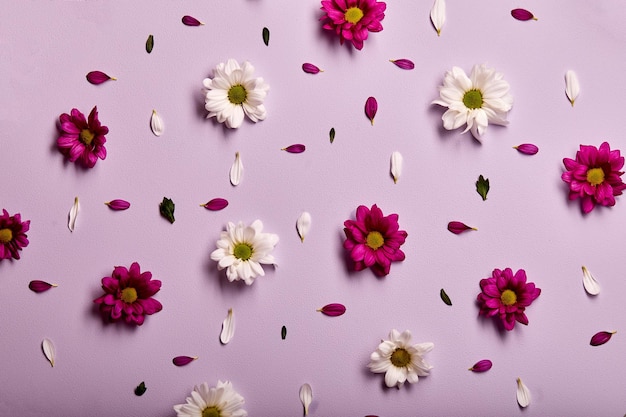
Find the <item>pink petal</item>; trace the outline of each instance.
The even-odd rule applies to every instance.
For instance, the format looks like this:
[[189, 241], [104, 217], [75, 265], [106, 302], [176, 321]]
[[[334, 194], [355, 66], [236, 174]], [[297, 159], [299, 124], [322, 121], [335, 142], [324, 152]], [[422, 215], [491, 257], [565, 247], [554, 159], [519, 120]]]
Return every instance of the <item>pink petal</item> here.
[[204, 24], [192, 16], [186, 15], [182, 17], [182, 23], [187, 26], [197, 26], [202, 25]]
[[99, 71], [90, 71], [86, 76], [87, 80], [92, 84], [96, 85], [101, 84], [107, 81], [112, 80], [116, 80], [116, 78], [110, 76], [103, 72]]
[[116, 211], [125, 210], [129, 208], [130, 207], [130, 203], [124, 200], [118, 199], [116, 199], [105, 203], [109, 208]]
[[184, 366], [188, 364], [197, 359], [199, 358], [197, 357], [182, 356], [178, 356], [172, 359], [172, 361], [174, 365], [179, 366]]
[[328, 316], [334, 317], [343, 315], [345, 313], [346, 309], [347, 308], [343, 305], [338, 303], [331, 303], [317, 310], [318, 312], [322, 312], [324, 314]]
[[448, 223], [448, 230], [453, 233], [455, 234], [459, 234], [469, 230], [477, 230], [476, 228], [468, 226], [461, 222], [457, 221], [452, 221]]
[[602, 331], [597, 333], [591, 338], [590, 345], [593, 346], [597, 346], [602, 345], [606, 343], [611, 339], [612, 335], [616, 333], [615, 331], [612, 332]]
[[470, 368], [469, 369], [470, 371], [478, 373], [485, 372], [491, 369], [492, 365], [492, 362], [487, 359], [483, 359], [485, 360], [481, 360], [476, 363]]
[[313, 64], [309, 63], [305, 63], [303, 64], [302, 65], [302, 70], [306, 73], [313, 74], [317, 74], [324, 71], [320, 69], [320, 68]]
[[46, 282], [39, 280], [34, 280], [29, 283], [29, 289], [37, 293], [45, 292], [46, 291], [53, 287], [55, 287], [58, 285], [54, 284], [50, 284]]
[[521, 21], [536, 20], [537, 20], [531, 12], [527, 10], [520, 8], [518, 8], [511, 11], [511, 15], [516, 19]]
[[539, 149], [536, 145], [530, 144], [520, 144], [522, 145], [514, 146], [514, 149], [517, 149], [520, 153], [528, 155], [534, 155], [538, 153]]
[[280, 149], [291, 153], [300, 153], [304, 152], [306, 148], [305, 145], [301, 144], [296, 144]]
[[415, 65], [414, 64], [411, 60], [405, 59], [398, 59], [396, 60], [391, 60], [389, 61], [393, 63], [398, 67], [405, 70], [410, 70], [414, 69]]
[[229, 204], [227, 200], [222, 198], [216, 198], [209, 200], [206, 204], [200, 205], [206, 208], [208, 210], [214, 211], [218, 211], [223, 209], [229, 205], [227, 204]]
[[365, 107], [365, 113], [368, 118], [371, 122], [372, 126], [374, 123], [374, 118], [376, 114], [378, 109], [378, 105], [376, 99], [373, 97], [369, 97], [366, 102]]

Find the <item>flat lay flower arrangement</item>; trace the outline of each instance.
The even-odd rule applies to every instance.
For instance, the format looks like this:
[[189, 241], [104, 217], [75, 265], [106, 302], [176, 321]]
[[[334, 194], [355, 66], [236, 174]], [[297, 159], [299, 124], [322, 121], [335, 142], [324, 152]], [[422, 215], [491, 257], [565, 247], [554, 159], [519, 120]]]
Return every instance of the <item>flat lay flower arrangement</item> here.
[[[601, 129], [609, 120], [593, 122], [594, 132], [563, 138], [540, 134], [529, 119], [526, 72], [485, 49], [474, 58], [460, 51], [458, 61], [431, 59], [426, 66], [412, 41], [397, 45], [383, 39], [417, 27], [431, 48], [454, 46], [445, 39], [459, 21], [458, 2], [435, 0], [418, 18], [399, 22], [401, 5], [375, 0], [325, 0], [309, 3], [303, 31], [318, 51], [281, 50], [292, 39], [261, 7], [244, 3], [234, 6], [254, 29], [241, 34], [246, 47], [230, 39], [213, 52], [207, 44], [189, 68], [168, 59], [167, 53], [181, 56], [167, 30], [192, 45], [220, 38], [211, 24], [222, 24], [229, 6], [221, 5], [214, 16], [202, 5], [172, 16], [169, 30], [146, 23], [129, 56], [150, 62], [144, 75], [106, 53], [64, 81], [81, 85], [80, 94], [68, 93], [38, 109], [37, 124], [47, 123], [46, 181], [59, 190], [46, 213], [32, 188], [10, 184], [0, 217], [0, 278], [22, 292], [20, 305], [36, 323], [26, 331], [33, 347], [24, 354], [33, 375], [46, 365], [58, 373], [68, 366], [100, 370], [105, 360], [112, 374], [123, 372], [125, 382], [96, 385], [95, 391], [114, 390], [125, 409], [162, 415], [224, 417], [286, 413], [308, 415], [399, 415], [418, 404], [428, 404], [429, 415], [493, 415], [535, 412], [539, 415], [577, 410], [551, 401], [553, 384], [540, 378], [546, 364], [575, 370], [578, 362], [542, 354], [544, 345], [571, 347], [583, 362], [600, 369], [621, 342], [613, 299], [620, 271], [619, 237], [624, 168], [623, 137]], [[586, 86], [568, 61], [558, 62], [562, 72], [545, 76], [558, 104], [549, 126], [582, 123]], [[508, 6], [499, 10], [496, 27], [530, 32], [544, 30], [538, 11]], [[60, 313], [72, 303], [83, 306], [74, 316], [99, 355], [76, 354]], [[472, 386], [476, 404], [441, 404], [441, 395], [453, 384]], [[152, 75], [171, 70], [185, 83], [183, 104], [178, 93], [153, 81]], [[568, 242], [532, 223], [559, 224], [571, 238]], [[368, 400], [345, 394], [343, 374]], [[597, 410], [619, 412], [614, 401], [601, 403], [591, 398]], [[346, 79], [343, 90], [335, 84], [347, 67], [359, 84]], [[586, 255], [564, 265], [554, 252]], [[370, 74], [384, 71], [382, 86], [373, 84]], [[1, 161], [20, 159], [12, 146]], [[108, 360], [118, 355], [125, 364], [118, 369]], [[550, 328], [556, 313], [564, 330]], [[498, 408], [484, 405], [497, 392]], [[531, 185], [535, 186], [540, 206], [531, 201]], [[353, 404], [337, 404], [337, 396], [350, 397]], [[46, 274], [30, 272], [49, 262]], [[418, 111], [419, 127], [408, 119]], [[119, 352], [141, 350], [127, 358]], [[566, 331], [567, 342], [554, 335]]]

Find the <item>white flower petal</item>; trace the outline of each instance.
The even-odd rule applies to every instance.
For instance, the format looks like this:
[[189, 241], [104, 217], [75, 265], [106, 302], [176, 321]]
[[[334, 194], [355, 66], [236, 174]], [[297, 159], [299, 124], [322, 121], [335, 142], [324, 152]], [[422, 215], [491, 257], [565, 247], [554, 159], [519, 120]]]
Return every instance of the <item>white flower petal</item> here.
[[55, 349], [53, 343], [48, 338], [44, 338], [42, 342], [42, 349], [45, 356], [50, 363], [52, 367], [54, 367], [56, 352], [55, 354]]
[[77, 217], [80, 210], [80, 206], [78, 197], [75, 197], [74, 203], [70, 210], [68, 217], [68, 227], [71, 232], [74, 232]]
[[435, 0], [430, 12], [430, 18], [435, 29], [436, 29], [438, 36], [440, 36], [442, 27], [445, 22], [446, 18], [446, 7], [445, 0]]
[[298, 218], [296, 223], [296, 227], [298, 234], [303, 242], [311, 227], [312, 220], [311, 216], [309, 212], [303, 212]]
[[403, 158], [400, 152], [394, 151], [391, 156], [390, 166], [390, 171], [395, 184], [396, 184], [402, 173], [403, 163]]
[[312, 390], [311, 386], [307, 383], [306, 383], [301, 386], [299, 393], [300, 399], [304, 407], [304, 416], [308, 415], [309, 409], [309, 407], [312, 401]]
[[150, 123], [153, 134], [158, 137], [162, 135], [164, 130], [164, 124], [162, 119], [160, 115], [153, 109]]
[[239, 152], [236, 152], [234, 161], [231, 167], [230, 172], [230, 181], [233, 186], [238, 186], [241, 181], [243, 174], [243, 164], [242, 164]]
[[233, 338], [235, 330], [235, 322], [232, 307], [228, 312], [227, 316], [222, 324], [222, 330], [220, 336], [220, 342], [225, 345], [229, 343], [232, 338]]
[[566, 94], [572, 106], [574, 106], [575, 101], [580, 93], [580, 87], [579, 83], [578, 78], [575, 72], [571, 70], [568, 70], [565, 75], [566, 88], [565, 89]]
[[520, 407], [524, 408], [528, 406], [530, 404], [531, 398], [530, 392], [526, 386], [519, 377], [518, 379], [517, 377], [517, 401]]
[[582, 266], [583, 276], [583, 284], [586, 292], [590, 295], [598, 295], [600, 292], [600, 286], [594, 277], [585, 266]]

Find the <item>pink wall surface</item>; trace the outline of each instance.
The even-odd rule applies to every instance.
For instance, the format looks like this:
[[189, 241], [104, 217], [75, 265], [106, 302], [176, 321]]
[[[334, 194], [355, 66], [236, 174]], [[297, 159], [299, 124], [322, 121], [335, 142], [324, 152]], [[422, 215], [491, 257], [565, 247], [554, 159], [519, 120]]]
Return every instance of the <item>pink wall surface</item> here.
[[[388, 1], [383, 32], [372, 34], [360, 52], [344, 45], [321, 29], [318, 0], [63, 1], [4, 1], [0, 38], [0, 168], [0, 207], [31, 220], [29, 243], [19, 261], [0, 261], [0, 416], [175, 416], [172, 406], [183, 402], [195, 384], [228, 379], [245, 399], [249, 416], [298, 416], [304, 412], [297, 393], [304, 382], [314, 388], [310, 416], [613, 416], [626, 414], [624, 383], [626, 338], [625, 271], [626, 196], [617, 197], [617, 205], [582, 215], [579, 202], [568, 202], [562, 158], [573, 158], [580, 144], [599, 146], [604, 141], [626, 152], [623, 99], [626, 95], [626, 7], [615, 1], [557, 1], [447, 0], [447, 20], [439, 38], [429, 21], [430, 1]], [[442, 108], [432, 104], [446, 71], [457, 65], [467, 72], [482, 62], [505, 74], [515, 100], [508, 127], [490, 126], [481, 145], [468, 134], [442, 129]], [[206, 116], [201, 83], [218, 63], [231, 59], [249, 60], [271, 88], [266, 99], [267, 120], [231, 131]], [[378, 204], [386, 214], [399, 213], [400, 227], [408, 232], [405, 261], [393, 264], [387, 278], [376, 278], [370, 271], [350, 272], [345, 260], [343, 226], [359, 205]], [[257, 220], [281, 238], [274, 252], [278, 265], [250, 286], [229, 283], [209, 256], [227, 222]], [[118, 265], [128, 266], [135, 260], [164, 284], [156, 297], [164, 307], [139, 327], [103, 323], [92, 300], [101, 294], [100, 280]], [[526, 311], [531, 323], [506, 333], [478, 314], [479, 280], [504, 267], [523, 268], [543, 293]], [[415, 342], [433, 342], [435, 346], [425, 359], [434, 366], [430, 375], [400, 389], [386, 389], [382, 376], [367, 370], [370, 355], [391, 329], [411, 330]], [[58, 116], [76, 107], [86, 114], [96, 104], [107, 134], [108, 157], [88, 171], [66, 162], [56, 148]], [[582, 92], [573, 109], [564, 94], [564, 73], [571, 69], [578, 74]], [[220, 325], [232, 307], [238, 327], [229, 345], [219, 344]], [[587, 296], [582, 285], [581, 265], [587, 266], [603, 287], [598, 297]], [[246, 167], [242, 184], [232, 187], [227, 174], [237, 151]], [[388, 173], [391, 152], [402, 152], [406, 168], [396, 185]], [[294, 227], [302, 210], [312, 213], [313, 227], [303, 244]], [[176, 203], [176, 223], [170, 224], [159, 215], [158, 204], [165, 195]], [[515, 402], [517, 377], [529, 387], [533, 402], [524, 410]], [[315, 310], [331, 302], [343, 303], [348, 309], [342, 317], [326, 317]], [[153, 108], [165, 119], [165, 134], [155, 138], [148, 125]], [[380, 107], [373, 127], [362, 111], [368, 96], [376, 96]], [[449, 220], [461, 220], [479, 230], [455, 236], [445, 229]], [[53, 369], [40, 351], [43, 338], [53, 340], [58, 356]], [[98, 69], [118, 79], [98, 86], [87, 83], [85, 74]], [[67, 215], [76, 195], [82, 206], [74, 233], [67, 229]], [[609, 344], [590, 347], [590, 336], [602, 330], [618, 330]], [[227, 209], [213, 213], [198, 206], [216, 196], [230, 200]], [[33, 278], [56, 283], [59, 287], [38, 295], [27, 288]], [[532, 10], [539, 20], [520, 23], [509, 12], [521, 6]], [[474, 183], [481, 173], [492, 185], [486, 202], [476, 192]], [[115, 213], [102, 204], [118, 197], [132, 202], [129, 210]], [[493, 361], [493, 369], [481, 375], [467, 370], [484, 357]], [[511, 147], [532, 142], [541, 148], [536, 156], [521, 155]], [[416, 69], [404, 72], [388, 61], [399, 57], [414, 60]], [[180, 354], [200, 357], [187, 367], [175, 367], [170, 360]], [[315, 76], [302, 72], [301, 64], [311, 61], [326, 71]], [[181, 16], [191, 14], [206, 24], [198, 27], [183, 26]], [[295, 155], [280, 150], [294, 143], [306, 144], [306, 152]], [[143, 380], [149, 389], [139, 398], [132, 391]], [[154, 50], [148, 55], [144, 44], [149, 34], [154, 34]], [[454, 305], [446, 306], [438, 295], [444, 287]], [[269, 47], [262, 42], [262, 27], [271, 29]], [[331, 126], [337, 130], [334, 144], [327, 138]], [[289, 333], [284, 341], [280, 335], [283, 324]]]

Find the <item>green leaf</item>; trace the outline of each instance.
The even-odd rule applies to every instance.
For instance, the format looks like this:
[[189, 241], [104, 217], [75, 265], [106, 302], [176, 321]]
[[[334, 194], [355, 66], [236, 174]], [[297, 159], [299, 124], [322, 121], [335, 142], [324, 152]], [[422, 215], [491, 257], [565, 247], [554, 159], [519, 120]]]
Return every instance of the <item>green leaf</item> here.
[[159, 208], [161, 215], [165, 218], [171, 223], [174, 223], [175, 220], [174, 215], [175, 205], [172, 200], [166, 197], [164, 197], [162, 202], [160, 203]]
[[449, 297], [443, 288], [440, 291], [440, 296], [443, 302], [447, 305], [451, 306], [452, 304], [452, 303]]
[[332, 128], [331, 129], [329, 133], [330, 141], [331, 145], [334, 141], [335, 137], [335, 131], [334, 127]]
[[484, 202], [487, 198], [487, 195], [489, 191], [490, 188], [489, 183], [489, 179], [484, 179], [483, 175], [479, 175], [478, 181], [476, 183], [476, 189], [477, 191], [481, 196]]
[[287, 334], [287, 330], [285, 326], [282, 326], [281, 332], [281, 336], [282, 340], [285, 340]]
[[154, 45], [154, 39], [152, 34], [150, 34], [146, 42], [146, 49], [147, 53], [151, 53], [153, 49]]
[[140, 396], [141, 396], [145, 393], [147, 389], [143, 380], [135, 389], [134, 391], [135, 395]]
[[270, 34], [269, 29], [266, 27], [264, 27], [262, 32], [263, 40], [266, 46], [268, 46], [269, 42]]

